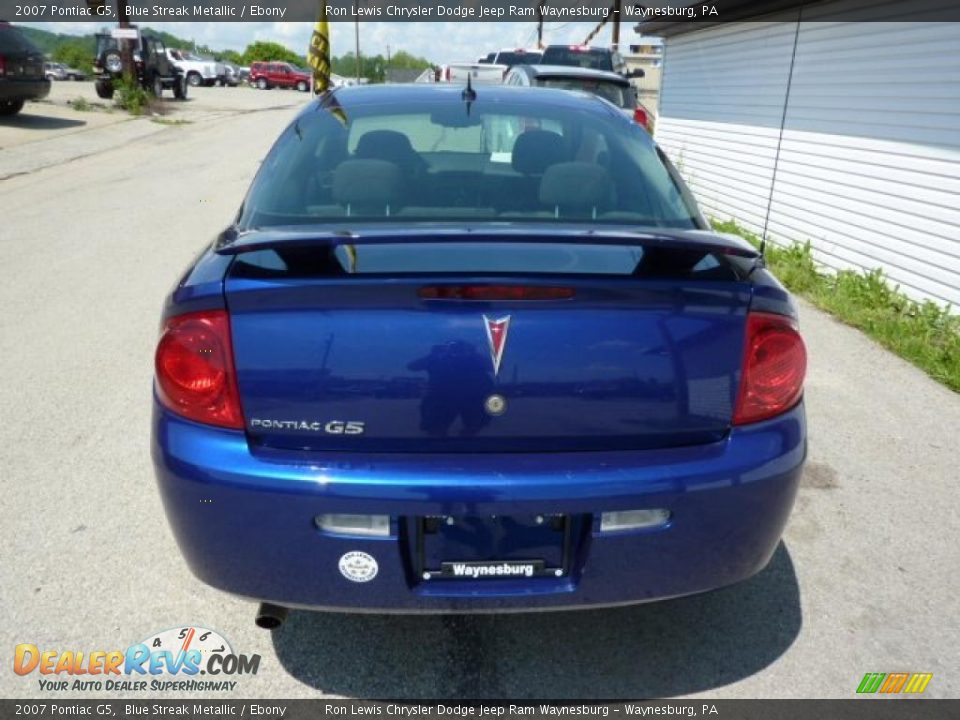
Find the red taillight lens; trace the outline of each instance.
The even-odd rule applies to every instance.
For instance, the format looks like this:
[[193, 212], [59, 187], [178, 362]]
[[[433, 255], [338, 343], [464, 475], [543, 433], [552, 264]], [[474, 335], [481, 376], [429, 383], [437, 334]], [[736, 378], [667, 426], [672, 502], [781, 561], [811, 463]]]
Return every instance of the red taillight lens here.
[[574, 296], [574, 288], [562, 287], [522, 286], [428, 286], [420, 289], [419, 296], [425, 299], [482, 300], [488, 301], [501, 300], [554, 300], [569, 299]]
[[645, 128], [649, 127], [648, 126], [648, 116], [646, 110], [640, 107], [636, 107], [633, 113], [633, 120], [638, 124]]
[[229, 317], [223, 309], [191, 313], [175, 317], [167, 321], [156, 351], [155, 364], [158, 396], [163, 405], [178, 414], [198, 422], [230, 428], [243, 428], [244, 424], [236, 381], [229, 327]]
[[785, 316], [755, 312], [748, 315], [747, 319], [745, 351], [738, 399], [733, 418], [733, 425], [740, 425], [756, 422], [772, 417], [792, 408], [801, 398], [806, 370], [806, 350], [794, 320]]
[[0, 55], [0, 76], [5, 76], [6, 72], [6, 58], [2, 55]]

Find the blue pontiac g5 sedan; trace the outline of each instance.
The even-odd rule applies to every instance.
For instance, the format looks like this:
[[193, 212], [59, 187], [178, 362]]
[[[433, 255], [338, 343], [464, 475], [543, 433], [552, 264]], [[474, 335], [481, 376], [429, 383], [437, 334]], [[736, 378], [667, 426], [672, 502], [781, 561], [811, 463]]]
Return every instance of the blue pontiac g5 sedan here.
[[201, 254], [167, 299], [155, 362], [152, 456], [168, 518], [192, 572], [211, 586], [261, 601], [261, 625], [276, 627], [288, 607], [385, 612], [453, 612], [543, 610], [645, 602], [705, 591], [747, 579], [769, 562], [790, 513], [807, 448], [802, 391], [807, 361], [793, 303], [750, 244], [711, 231], [674, 167], [645, 131], [600, 97], [561, 90], [501, 87], [345, 87], [317, 98], [296, 117], [268, 153], [233, 223]]

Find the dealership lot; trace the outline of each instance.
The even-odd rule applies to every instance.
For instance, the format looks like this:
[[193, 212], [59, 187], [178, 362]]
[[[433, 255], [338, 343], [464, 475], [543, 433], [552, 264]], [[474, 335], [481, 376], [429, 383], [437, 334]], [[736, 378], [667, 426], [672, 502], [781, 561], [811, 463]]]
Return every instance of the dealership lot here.
[[0, 321], [0, 524], [8, 538], [0, 568], [0, 649], [8, 653], [0, 683], [4, 697], [52, 697], [38, 686], [38, 673], [21, 678], [10, 671], [10, 658], [18, 642], [53, 650], [119, 650], [167, 628], [193, 625], [217, 629], [238, 652], [263, 656], [257, 675], [239, 678], [234, 696], [482, 697], [605, 698], [691, 695], [710, 697], [851, 697], [865, 672], [933, 672], [927, 696], [960, 695], [955, 568], [960, 567], [957, 457], [960, 398], [860, 335], [805, 305], [801, 315], [811, 360], [807, 394], [811, 449], [804, 481], [783, 543], [766, 571], [745, 584], [702, 596], [647, 606], [569, 613], [500, 616], [396, 617], [295, 613], [273, 636], [253, 626], [254, 603], [224, 595], [195, 582], [180, 557], [154, 485], [148, 449], [151, 367], [161, 300], [191, 258], [232, 216], [261, 157], [307, 96], [295, 92], [191, 87], [192, 100], [167, 118], [189, 121], [175, 126], [108, 113], [77, 113], [64, 105], [77, 91], [93, 95], [91, 83], [59, 83], [47, 103], [31, 104], [20, 118], [0, 124], [0, 263], [5, 270]]

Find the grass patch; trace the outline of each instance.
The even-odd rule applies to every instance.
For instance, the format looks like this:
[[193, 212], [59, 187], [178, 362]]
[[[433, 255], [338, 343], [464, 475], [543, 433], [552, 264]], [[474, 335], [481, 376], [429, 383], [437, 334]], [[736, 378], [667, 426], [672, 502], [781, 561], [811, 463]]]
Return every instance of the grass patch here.
[[152, 117], [151, 121], [158, 124], [172, 126], [176, 126], [190, 124], [191, 121], [186, 120], [182, 119], [176, 119], [161, 117]]
[[[879, 269], [868, 272], [840, 271], [835, 273], [823, 271], [814, 261], [809, 243], [780, 246], [768, 242], [765, 251], [766, 265], [788, 289], [804, 297], [849, 325], [858, 328], [885, 347], [911, 362], [935, 379], [955, 391], [960, 393], [960, 316], [950, 314], [948, 310], [930, 301], [916, 302], [899, 291], [899, 286], [891, 286]], [[741, 227], [734, 221], [714, 221], [712, 226], [718, 231], [738, 234], [759, 248], [760, 238]]]
[[79, 112], [87, 112], [93, 110], [93, 105], [84, 98], [82, 97], [77, 97], [76, 99], [67, 102], [72, 108], [72, 109]]

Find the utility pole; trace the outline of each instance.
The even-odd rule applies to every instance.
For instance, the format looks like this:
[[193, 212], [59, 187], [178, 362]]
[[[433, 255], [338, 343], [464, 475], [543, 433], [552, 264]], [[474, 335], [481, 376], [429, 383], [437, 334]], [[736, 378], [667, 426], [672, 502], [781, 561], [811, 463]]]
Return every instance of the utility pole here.
[[613, 11], [614, 18], [612, 30], [612, 49], [616, 51], [618, 49], [620, 37], [620, 18], [622, 6], [622, 0], [614, 0]]
[[[135, 78], [135, 71], [132, 45], [132, 41], [127, 39], [118, 40], [121, 56], [122, 72], [124, 77]], [[116, 0], [119, 21], [117, 25], [121, 28], [130, 28], [129, 14], [128, 9], [127, 0]]]
[[538, 21], [537, 26], [537, 48], [542, 50], [544, 46], [543, 41], [543, 12], [545, 0], [539, 0], [537, 8]]
[[[359, 21], [358, 18], [355, 22], [355, 78], [358, 85], [360, 84], [361, 68], [361, 62], [359, 38]], [[354, 0], [354, 8], [356, 8], [360, 0]]]

